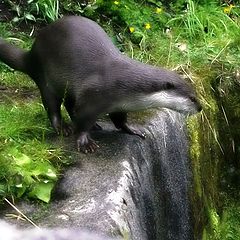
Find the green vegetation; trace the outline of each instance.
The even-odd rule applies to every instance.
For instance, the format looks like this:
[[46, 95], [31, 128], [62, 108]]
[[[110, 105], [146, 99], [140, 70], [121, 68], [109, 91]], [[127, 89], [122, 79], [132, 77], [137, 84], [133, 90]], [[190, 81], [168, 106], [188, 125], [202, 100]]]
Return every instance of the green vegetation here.
[[[237, 204], [231, 205], [231, 203], [225, 208], [224, 208], [220, 218], [218, 214], [214, 211], [209, 213], [209, 217], [211, 220], [211, 224], [209, 225], [207, 231], [205, 228], [204, 230], [202, 239], [205, 240], [210, 240], [223, 239], [232, 240], [236, 240], [240, 239], [240, 208], [239, 204]], [[208, 234], [209, 231], [213, 233], [210, 235]]]
[[14, 1], [8, 0], [6, 1], [11, 10], [15, 12], [16, 14], [12, 21], [14, 22], [27, 21], [32, 21], [36, 22], [38, 20], [43, 20], [49, 22], [54, 21], [59, 18], [59, 1], [57, 0], [39, 0], [41, 1], [31, 0], [27, 1], [27, 4], [24, 4], [20, 5], [20, 3]]
[[[195, 222], [195, 235], [197, 239], [211, 240], [240, 239], [240, 220], [239, 187], [237, 183], [239, 179], [240, 131], [238, 124], [240, 116], [239, 73], [240, 46], [239, 25], [240, 8], [236, 5], [221, 5], [219, 1], [201, 1], [181, 0], [171, 1], [167, 5], [162, 1], [148, 0], [144, 1], [126, 0], [106, 1], [91, 1], [86, 5], [76, 4], [70, 1], [52, 1], [50, 5], [43, 5], [42, 12], [29, 10], [35, 4], [49, 3], [51, 1], [30, 1], [28, 7], [24, 11], [33, 15], [32, 19], [52, 21], [65, 12], [85, 15], [96, 20], [104, 27], [121, 50], [127, 52], [129, 56], [151, 64], [158, 65], [173, 69], [186, 76], [196, 88], [203, 107], [202, 113], [189, 119], [188, 124], [191, 140], [191, 147], [192, 165], [194, 182], [192, 192], [192, 199]], [[63, 157], [61, 149], [52, 146], [47, 143], [48, 130], [46, 115], [40, 103], [35, 100], [27, 101], [5, 98], [5, 104], [0, 106], [0, 147], [0, 186], [0, 195], [19, 197], [25, 196], [38, 198], [47, 202], [52, 188], [57, 179]], [[22, 88], [35, 89], [34, 84], [22, 74], [13, 72], [5, 66], [0, 65], [0, 84], [16, 89]], [[31, 41], [23, 34], [16, 36], [13, 40], [23, 46], [27, 47]], [[4, 23], [0, 25], [1, 34], [5, 37], [15, 36]], [[19, 20], [28, 19], [20, 10]], [[52, 13], [47, 15], [47, 9]]]
[[46, 141], [46, 136], [49, 131], [46, 127], [46, 117], [42, 106], [37, 102], [26, 102], [17, 100], [10, 99], [9, 103], [0, 106], [0, 162], [1, 166], [0, 175], [0, 195], [2, 198], [10, 195], [19, 198], [26, 194], [30, 197], [41, 199], [42, 201], [49, 202], [51, 191], [56, 181], [59, 168], [61, 164], [61, 150], [51, 147]]

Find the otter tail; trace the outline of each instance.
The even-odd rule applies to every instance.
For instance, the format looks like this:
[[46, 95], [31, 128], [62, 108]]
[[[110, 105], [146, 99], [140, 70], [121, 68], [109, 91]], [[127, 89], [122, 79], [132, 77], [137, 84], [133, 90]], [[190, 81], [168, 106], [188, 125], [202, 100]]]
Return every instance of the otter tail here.
[[28, 52], [19, 48], [14, 46], [0, 38], [0, 61], [1, 61], [9, 66], [14, 69], [22, 72], [27, 73], [27, 60]]

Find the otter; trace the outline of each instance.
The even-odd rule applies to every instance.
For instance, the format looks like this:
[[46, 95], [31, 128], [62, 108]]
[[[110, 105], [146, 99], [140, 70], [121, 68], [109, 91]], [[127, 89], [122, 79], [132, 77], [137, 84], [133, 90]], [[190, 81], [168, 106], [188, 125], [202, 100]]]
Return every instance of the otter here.
[[172, 71], [142, 63], [132, 59], [121, 53], [108, 36], [106, 32], [95, 22], [85, 17], [73, 16], [68, 16], [48, 25], [39, 32], [32, 46], [31, 50], [27, 51], [14, 46], [0, 38], [0, 60], [12, 68], [27, 74], [32, 78], [40, 90], [42, 101], [52, 126], [59, 135], [60, 131], [67, 136], [73, 132], [72, 127], [64, 122], [61, 115], [61, 107], [63, 103], [73, 123], [77, 136], [77, 149], [85, 153], [94, 151], [99, 147], [91, 137], [89, 132], [93, 126], [99, 127], [96, 123], [97, 117], [101, 114], [108, 114], [115, 126], [130, 134], [137, 135], [144, 139], [145, 135], [142, 131], [127, 125], [127, 112], [142, 110], [150, 108], [167, 108], [187, 114], [193, 114], [201, 110], [200, 104], [192, 87], [177, 74]]

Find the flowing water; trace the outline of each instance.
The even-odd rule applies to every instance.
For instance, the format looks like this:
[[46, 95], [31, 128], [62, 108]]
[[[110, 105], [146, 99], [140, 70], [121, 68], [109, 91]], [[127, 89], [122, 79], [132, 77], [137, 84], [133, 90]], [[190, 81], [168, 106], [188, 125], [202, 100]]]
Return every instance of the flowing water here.
[[[132, 235], [133, 239], [166, 240], [187, 240], [193, 239], [193, 235], [189, 197], [190, 183], [191, 176], [190, 171], [188, 153], [188, 142], [185, 124], [185, 118], [180, 114], [170, 111], [162, 111], [154, 117], [151, 122], [146, 128], [151, 136], [146, 142], [132, 148], [132, 153], [137, 159], [137, 164], [132, 161], [132, 168], [136, 179], [134, 181], [139, 185], [132, 188], [132, 197], [139, 212], [139, 219], [138, 228], [132, 228]], [[142, 229], [142, 233], [137, 232], [136, 229]]]

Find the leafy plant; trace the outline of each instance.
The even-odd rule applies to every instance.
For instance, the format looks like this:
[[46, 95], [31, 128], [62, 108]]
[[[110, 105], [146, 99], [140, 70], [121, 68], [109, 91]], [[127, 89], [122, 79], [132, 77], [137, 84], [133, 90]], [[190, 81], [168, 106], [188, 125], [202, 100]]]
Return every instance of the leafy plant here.
[[25, 20], [25, 21], [29, 20], [33, 21], [37, 21], [36, 20], [34, 16], [28, 8], [28, 6], [24, 5], [26, 6], [21, 6], [18, 4], [17, 4], [10, 0], [8, 0], [6, 1], [11, 8], [12, 11], [16, 12], [17, 16], [13, 18], [13, 22], [17, 22]]
[[7, 1], [13, 11], [15, 11], [17, 15], [18, 16], [14, 17], [13, 22], [17, 22], [25, 20], [25, 21], [29, 21], [43, 20], [47, 22], [51, 22], [54, 21], [59, 18], [60, 13], [59, 12], [59, 1], [57, 0], [39, 0], [41, 1], [33, 0], [28, 0], [27, 3], [23, 4], [17, 4], [10, 0]]
[[[8, 164], [5, 167], [5, 171], [0, 173], [0, 185], [4, 186], [0, 195], [4, 197], [10, 193], [14, 196], [18, 198], [23, 196], [23, 194], [27, 194], [30, 197], [36, 198], [41, 200], [45, 202], [49, 202], [51, 194], [52, 189], [57, 179], [57, 170], [47, 161], [39, 161], [37, 156], [33, 152], [35, 144], [39, 144], [36, 140], [31, 142], [27, 142], [23, 144], [16, 142], [14, 142], [9, 146], [5, 149], [1, 151], [1, 165]], [[29, 147], [30, 151], [25, 149]]]
[[139, 43], [145, 38], [149, 35], [151, 35], [152, 31], [153, 31], [165, 28], [165, 24], [169, 19], [170, 15], [165, 11], [161, 4], [153, 2], [151, 2], [155, 4], [150, 4], [146, 2], [141, 3], [140, 5], [138, 1], [125, 0], [117, 1], [111, 1], [97, 0], [95, 4], [99, 7], [95, 10], [100, 14], [103, 13], [109, 17], [110, 17], [113, 22], [117, 25], [125, 27], [125, 31], [129, 33], [131, 37], [134, 42]]
[[[45, 141], [45, 135], [48, 130], [33, 117], [37, 114], [39, 120], [41, 108], [39, 104], [30, 104], [24, 105], [15, 103], [14, 105], [8, 105], [0, 106], [0, 163], [1, 167], [0, 172], [0, 196], [3, 198], [11, 195], [14, 197], [19, 198], [25, 195], [26, 196], [39, 199], [45, 202], [49, 202], [51, 196], [51, 192], [57, 180], [58, 171], [61, 164], [61, 153], [60, 149], [52, 149]], [[45, 122], [43, 116], [42, 124]]]
[[31, 4], [31, 3], [35, 5], [37, 12], [41, 17], [48, 22], [50, 22], [54, 21], [58, 19], [60, 14], [59, 13], [59, 1], [57, 0], [42, 0], [38, 1], [33, 0], [29, 1], [29, 4]]

